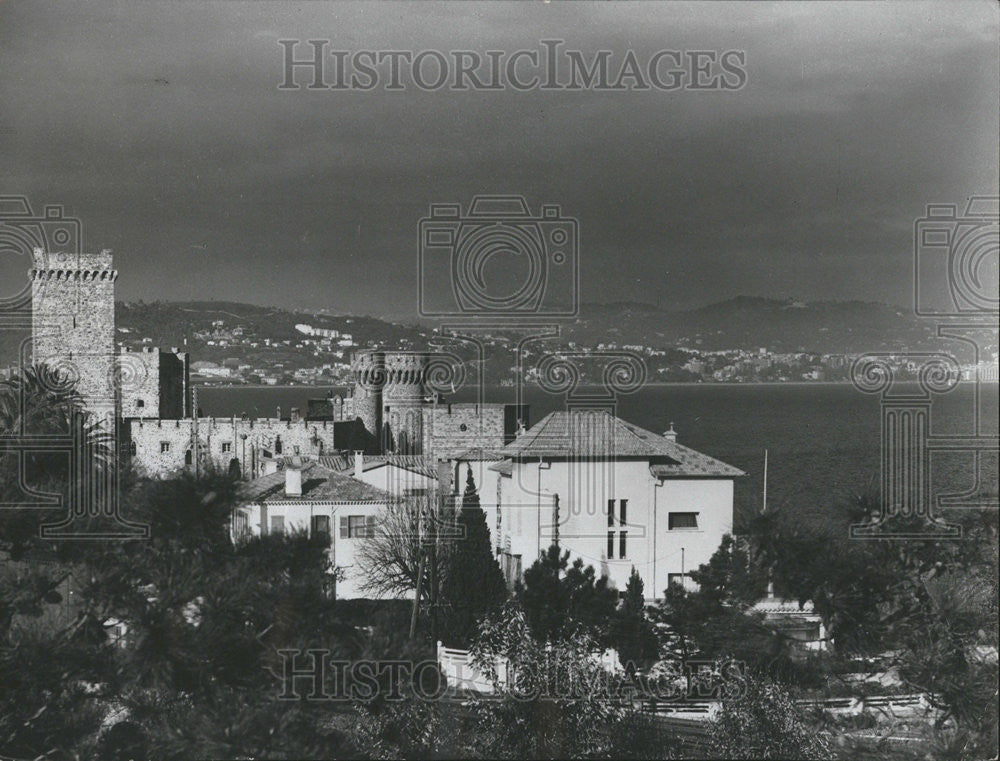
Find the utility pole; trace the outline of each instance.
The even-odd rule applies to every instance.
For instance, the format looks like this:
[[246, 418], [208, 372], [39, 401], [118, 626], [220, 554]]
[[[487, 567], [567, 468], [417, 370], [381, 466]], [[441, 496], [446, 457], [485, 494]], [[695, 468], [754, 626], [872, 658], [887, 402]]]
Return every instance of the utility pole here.
[[768, 463], [768, 450], [765, 448], [764, 457], [763, 484], [763, 493], [762, 514], [766, 513], [767, 505], [767, 485]]
[[436, 646], [438, 639], [438, 585], [437, 562], [437, 545], [438, 539], [437, 522], [441, 517], [443, 511], [440, 508], [440, 502], [446, 498], [442, 493], [438, 498], [434, 499], [431, 507], [436, 513], [431, 519], [430, 568], [430, 603], [431, 611], [432, 639]]
[[198, 395], [197, 386], [193, 386], [192, 391], [194, 415], [192, 430], [193, 434], [192, 450], [192, 454], [195, 470], [195, 478], [199, 479], [199, 461], [198, 444], [199, 440], [198, 433], [198, 419], [199, 415], [198, 402]]
[[[417, 516], [417, 540], [416, 545], [418, 557], [418, 563], [415, 588], [415, 593], [411, 616], [409, 635], [410, 642], [414, 641], [417, 620], [424, 568], [424, 557], [421, 527], [422, 521], [422, 509], [418, 509]], [[435, 638], [434, 643], [435, 649], [437, 646], [437, 641]]]

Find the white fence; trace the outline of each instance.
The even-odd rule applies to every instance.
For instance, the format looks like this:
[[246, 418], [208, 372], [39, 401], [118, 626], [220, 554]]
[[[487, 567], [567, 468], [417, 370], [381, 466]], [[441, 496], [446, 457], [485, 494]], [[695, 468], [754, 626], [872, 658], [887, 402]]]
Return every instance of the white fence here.
[[[439, 641], [437, 645], [437, 660], [449, 686], [459, 690], [469, 690], [485, 694], [493, 694], [494, 686], [490, 678], [474, 667], [469, 651], [446, 647]], [[617, 650], [609, 649], [601, 653], [595, 653], [591, 656], [607, 671], [616, 672], [621, 670]], [[495, 665], [498, 683], [502, 686], [507, 684], [509, 664], [505, 659], [497, 657]]]
[[[477, 669], [473, 664], [469, 652], [465, 650], [444, 647], [441, 642], [437, 642], [437, 657], [439, 665], [450, 687], [459, 690], [469, 690], [485, 694], [493, 694], [494, 686], [489, 677]], [[504, 659], [497, 658], [496, 667], [498, 681], [501, 685], [506, 684], [508, 664]]]

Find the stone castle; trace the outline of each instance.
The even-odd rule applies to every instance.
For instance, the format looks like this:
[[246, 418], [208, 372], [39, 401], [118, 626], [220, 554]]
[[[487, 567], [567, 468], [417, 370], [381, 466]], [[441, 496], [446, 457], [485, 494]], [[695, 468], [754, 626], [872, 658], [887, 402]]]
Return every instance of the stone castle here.
[[47, 364], [75, 383], [88, 411], [116, 426], [122, 451], [138, 469], [152, 476], [167, 476], [180, 470], [207, 467], [235, 470], [248, 477], [258, 476], [277, 458], [293, 455], [309, 458], [359, 451], [371, 454], [421, 455], [430, 461], [449, 460], [470, 449], [497, 450], [513, 439], [520, 425], [528, 425], [527, 408], [509, 404], [447, 403], [429, 377], [442, 369], [434, 353], [361, 350], [352, 359], [353, 384], [347, 394], [309, 400], [307, 410], [292, 408], [286, 418], [204, 417], [196, 407], [196, 394], [191, 384], [189, 355], [174, 349], [115, 350], [115, 284], [118, 278], [110, 252], [95, 254], [46, 254], [36, 249], [32, 283], [33, 362]]

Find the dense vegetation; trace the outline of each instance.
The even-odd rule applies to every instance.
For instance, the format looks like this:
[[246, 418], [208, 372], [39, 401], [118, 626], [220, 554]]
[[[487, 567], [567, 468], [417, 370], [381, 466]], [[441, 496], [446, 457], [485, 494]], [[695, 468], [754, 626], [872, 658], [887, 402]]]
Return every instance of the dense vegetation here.
[[[687, 751], [669, 729], [640, 710], [644, 693], [666, 666], [694, 658], [716, 664], [710, 674], [737, 677], [722, 684], [723, 710], [707, 727], [705, 751], [717, 757], [850, 757], [853, 750], [828, 741], [843, 736], [844, 727], [801, 712], [793, 698], [827, 690], [845, 658], [891, 654], [905, 690], [928, 692], [940, 710], [930, 751], [939, 758], [989, 758], [996, 751], [996, 657], [997, 605], [995, 520], [970, 510], [962, 519], [967, 537], [961, 541], [836, 543], [823, 534], [794, 532], [771, 515], [758, 520], [748, 541], [725, 540], [710, 562], [694, 572], [697, 592], [671, 587], [657, 606], [647, 608], [639, 575], [633, 575], [622, 596], [591, 568], [552, 546], [530, 567], [510, 597], [502, 586], [471, 476], [454, 519], [462, 539], [431, 554], [423, 532], [408, 549], [414, 569], [398, 583], [419, 590], [419, 603], [332, 600], [329, 558], [324, 541], [296, 535], [268, 536], [233, 546], [228, 529], [239, 483], [228, 474], [210, 472], [168, 481], [142, 481], [120, 472], [123, 515], [151, 527], [150, 540], [69, 542], [40, 539], [38, 525], [63, 517], [50, 509], [5, 509], [0, 518], [0, 756], [16, 758], [109, 759], [420, 757], [680, 757]], [[41, 367], [0, 386], [0, 430], [63, 434], [80, 419], [80, 398]], [[770, 578], [795, 599], [811, 600], [830, 623], [835, 655], [807, 662], [751, 608]], [[466, 703], [441, 698], [434, 646], [435, 634], [470, 648], [475, 663], [494, 681], [495, 696]], [[59, 455], [30, 454], [24, 484], [14, 454], [0, 454], [0, 500], [24, 499], [24, 486], [65, 494], [72, 485]], [[348, 670], [341, 685], [322, 683], [318, 700], [305, 699], [317, 685], [306, 676], [288, 682], [288, 668], [303, 669], [321, 654], [340, 662], [432, 663], [393, 682], [384, 671], [368, 675]], [[105, 432], [91, 428], [95, 472], [115, 465]], [[609, 673], [594, 656], [609, 646], [618, 649], [627, 669]], [[858, 520], [875, 505], [864, 500], [848, 507], [848, 520]]]

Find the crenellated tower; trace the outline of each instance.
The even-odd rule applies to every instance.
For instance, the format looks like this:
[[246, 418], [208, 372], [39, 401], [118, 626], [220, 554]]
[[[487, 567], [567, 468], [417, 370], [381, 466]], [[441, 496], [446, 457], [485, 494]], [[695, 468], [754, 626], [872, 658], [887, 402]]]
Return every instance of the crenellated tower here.
[[368, 434], [370, 443], [369, 449], [373, 451], [377, 450], [382, 424], [382, 394], [386, 381], [385, 356], [382, 352], [372, 351], [357, 352], [352, 359], [352, 372], [354, 383], [352, 402], [354, 416], [361, 420]]
[[422, 455], [423, 412], [426, 393], [426, 374], [428, 355], [421, 352], [386, 352], [385, 357], [385, 373], [386, 381], [382, 396], [383, 450], [401, 454]]
[[115, 358], [115, 283], [118, 277], [109, 250], [98, 254], [50, 253], [35, 248], [32, 274], [32, 362], [46, 364], [61, 375], [64, 380], [74, 382], [88, 411], [101, 418], [115, 416], [118, 379]]

